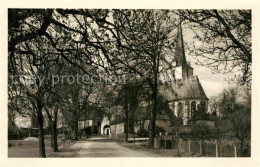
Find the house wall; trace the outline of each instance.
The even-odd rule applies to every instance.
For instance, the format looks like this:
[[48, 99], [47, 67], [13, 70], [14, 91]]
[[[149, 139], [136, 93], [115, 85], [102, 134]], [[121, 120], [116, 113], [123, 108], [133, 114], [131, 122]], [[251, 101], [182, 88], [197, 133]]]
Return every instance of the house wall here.
[[114, 135], [119, 134], [123, 134], [124, 132], [124, 123], [118, 123], [120, 124], [116, 124], [110, 125], [111, 130], [111, 134]]
[[[196, 110], [198, 110], [198, 104], [200, 104], [203, 100], [205, 103], [205, 112], [209, 111], [208, 110], [208, 100], [195, 99], [192, 99], [188, 100], [182, 100], [174, 102], [173, 102], [169, 104], [174, 113], [175, 116], [178, 116], [178, 103], [180, 103], [180, 101], [183, 105], [182, 111], [183, 113], [183, 125], [188, 125], [188, 123], [191, 118], [191, 104], [194, 100], [196, 103]], [[172, 107], [173, 105], [174, 107], [174, 108]]]
[[[124, 134], [124, 123], [118, 123], [120, 124], [116, 124], [110, 125], [111, 130], [111, 134], [112, 136], [116, 136], [119, 135]], [[147, 120], [143, 120], [145, 121], [136, 121], [135, 123], [134, 130], [136, 134], [143, 128], [145, 130], [149, 130], [149, 122], [151, 121]], [[171, 132], [171, 125], [170, 120], [156, 120], [156, 126], [161, 127], [165, 129], [167, 133]]]
[[[183, 125], [188, 125], [191, 118], [191, 104], [194, 100], [196, 103], [196, 110], [198, 110], [198, 104], [200, 104], [202, 100], [203, 101], [205, 102], [205, 112], [207, 112], [208, 108], [208, 100], [194, 99], [191, 99], [187, 100], [182, 100], [169, 103], [169, 105], [173, 112], [175, 116], [178, 116], [178, 104], [180, 101], [183, 105], [182, 109], [183, 115], [182, 119], [183, 121]], [[143, 123], [143, 121], [139, 121], [135, 122], [134, 130], [137, 134], [140, 130], [142, 128], [146, 130], [150, 129], [149, 128], [149, 120], [145, 120]], [[124, 134], [124, 123], [118, 123], [120, 124], [115, 124], [110, 126], [111, 128], [111, 134]], [[156, 120], [156, 126], [158, 126], [164, 128], [168, 134], [171, 130], [171, 124], [170, 120]], [[109, 123], [108, 121], [104, 121], [104, 122]]]
[[[110, 125], [110, 122], [108, 117], [107, 116], [103, 117], [101, 124], [101, 128], [100, 129], [101, 135], [107, 134], [105, 133], [106, 131], [106, 129], [104, 129], [105, 124], [106, 125]], [[110, 132], [110, 129], [109, 130]]]
[[[149, 120], [146, 120], [142, 121], [136, 121], [135, 124], [134, 129], [135, 133], [138, 133], [141, 129], [142, 128], [146, 130], [150, 129], [149, 128]], [[111, 130], [111, 134], [114, 135], [120, 134], [124, 134], [124, 123], [118, 123], [120, 124], [116, 124], [110, 125]], [[158, 124], [162, 126], [162, 123], [160, 123]]]
[[168, 134], [171, 130], [171, 125], [170, 120], [156, 120], [156, 126], [160, 127], [165, 129]]
[[149, 126], [149, 122], [151, 121], [147, 120], [143, 120], [145, 121], [141, 120], [143, 121], [136, 121], [135, 124], [134, 129], [135, 133], [141, 132], [140, 131], [142, 128], [146, 130], [148, 130]]
[[65, 121], [61, 120], [57, 122], [57, 128], [67, 127], [67, 124], [66, 126]]
[[78, 129], [84, 129], [84, 124], [85, 122], [85, 127], [89, 127], [93, 125], [93, 120], [87, 120], [85, 121], [79, 121], [78, 124]]
[[175, 70], [175, 79], [182, 79], [193, 75], [193, 69], [185, 66], [178, 66], [180, 67], [176, 67]]
[[181, 101], [178, 101], [174, 102], [175, 107], [174, 108], [174, 114], [177, 118], [178, 116], [178, 104], [181, 103], [182, 103], [183, 107], [182, 106], [182, 111], [180, 112], [183, 112], [183, 124], [186, 125], [188, 124], [189, 114], [190, 116], [189, 111], [189, 103], [186, 102], [188, 101], [179, 100]]
[[176, 67], [175, 70], [175, 79], [182, 79], [182, 75], [183, 71], [182, 70], [182, 66], [178, 66], [180, 67]]
[[137, 133], [141, 130], [142, 126], [143, 121], [142, 123], [142, 121], [137, 121], [139, 122], [135, 122], [134, 127], [134, 132]]
[[192, 68], [188, 68], [188, 76], [193, 76], [193, 69]]
[[111, 130], [110, 127], [105, 128], [103, 130], [103, 134], [101, 135], [110, 135], [111, 134]]

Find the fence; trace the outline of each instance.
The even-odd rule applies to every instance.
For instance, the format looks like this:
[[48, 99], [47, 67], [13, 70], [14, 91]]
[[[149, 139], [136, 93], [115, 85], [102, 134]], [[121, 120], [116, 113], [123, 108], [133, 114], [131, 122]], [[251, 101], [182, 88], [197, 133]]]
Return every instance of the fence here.
[[241, 150], [241, 149], [237, 144], [233, 144], [226, 142], [224, 142], [220, 144], [218, 144], [215, 142], [203, 141], [205, 142], [199, 141], [181, 141], [182, 143], [182, 148], [187, 152], [191, 154], [191, 155], [198, 154], [202, 156], [209, 157], [249, 157], [250, 155], [250, 146]]
[[[125, 139], [125, 133], [119, 134], [112, 133], [110, 137], [113, 139], [116, 139], [120, 141], [124, 141]], [[128, 134], [128, 138], [134, 138], [138, 136], [135, 134]]]
[[[246, 144], [246, 147], [243, 149], [240, 148], [239, 145], [229, 142], [223, 142], [220, 144], [215, 143], [217, 142], [202, 141], [198, 141], [184, 140], [180, 139], [180, 148], [191, 155], [196, 155], [206, 157], [250, 157], [250, 144]], [[166, 136], [158, 136], [155, 140], [155, 148], [173, 149], [177, 149], [177, 144], [175, 138], [172, 136], [168, 136], [164, 135]]]
[[39, 133], [38, 135], [38, 129], [20, 128], [22, 129], [18, 129], [12, 130], [12, 131], [8, 129], [8, 140], [19, 140], [29, 137], [38, 137]]
[[193, 154], [197, 154], [207, 157], [215, 157], [217, 156], [216, 149], [216, 144], [208, 142], [192, 141], [182, 141], [182, 142], [185, 147], [183, 147], [184, 150], [189, 153], [195, 155]]

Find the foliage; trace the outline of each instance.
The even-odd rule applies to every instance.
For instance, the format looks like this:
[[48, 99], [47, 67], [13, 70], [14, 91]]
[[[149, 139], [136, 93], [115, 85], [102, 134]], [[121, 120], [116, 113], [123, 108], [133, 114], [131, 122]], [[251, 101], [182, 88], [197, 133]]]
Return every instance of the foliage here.
[[160, 133], [165, 133], [166, 131], [163, 127], [157, 126], [155, 128], [155, 134], [158, 135]]
[[140, 129], [140, 131], [138, 131], [137, 135], [141, 137], [149, 137], [149, 131], [144, 129]]
[[222, 95], [222, 99], [220, 104], [221, 106], [220, 110], [222, 114], [225, 121], [225, 125], [226, 125], [230, 132], [231, 138], [238, 139], [241, 143], [241, 148], [243, 147], [245, 140], [250, 140], [251, 136], [250, 137], [251, 131], [251, 103], [247, 102], [244, 104], [238, 101], [239, 96], [241, 96], [237, 88], [231, 88], [224, 91], [223, 91]]

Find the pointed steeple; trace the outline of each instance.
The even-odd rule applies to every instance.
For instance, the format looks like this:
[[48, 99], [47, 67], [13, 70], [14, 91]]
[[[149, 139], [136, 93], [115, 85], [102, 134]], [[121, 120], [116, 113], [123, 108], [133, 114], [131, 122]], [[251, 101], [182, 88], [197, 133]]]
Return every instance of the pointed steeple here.
[[185, 55], [184, 44], [182, 31], [181, 20], [180, 20], [177, 32], [176, 44], [175, 48], [175, 52], [176, 66], [186, 65], [187, 64]]
[[181, 21], [180, 21], [177, 33], [176, 43], [175, 50], [175, 61], [176, 63], [175, 74], [174, 74], [176, 79], [184, 79], [193, 75], [193, 68], [188, 64], [186, 60], [185, 53], [183, 37], [182, 30]]

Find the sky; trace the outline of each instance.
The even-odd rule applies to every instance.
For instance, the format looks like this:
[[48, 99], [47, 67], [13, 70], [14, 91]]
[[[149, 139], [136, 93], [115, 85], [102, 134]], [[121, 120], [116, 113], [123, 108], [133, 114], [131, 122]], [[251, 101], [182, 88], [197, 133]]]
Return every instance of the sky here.
[[197, 75], [202, 85], [205, 92], [209, 99], [212, 96], [218, 95], [220, 93], [226, 88], [235, 86], [235, 84], [229, 83], [224, 79], [228, 79], [230, 76], [222, 74], [216, 74], [212, 73], [211, 69], [207, 68], [208, 67], [197, 66], [193, 66], [194, 70], [194, 75]]
[[[193, 70], [194, 75], [197, 75], [202, 85], [205, 92], [209, 99], [212, 96], [218, 95], [220, 93], [226, 88], [236, 86], [233, 82], [229, 83], [230, 79], [234, 77], [235, 73], [223, 74], [218, 73], [214, 73], [211, 69], [205, 66], [194, 65], [197, 60], [192, 55], [188, 55], [186, 50], [185, 55], [186, 55], [186, 59], [191, 65], [194, 69]], [[189, 29], [182, 26], [183, 32], [183, 39], [185, 43], [189, 43], [193, 42], [193, 39], [194, 33], [190, 30]]]
[[15, 120], [16, 125], [20, 128], [30, 128], [31, 126], [31, 119], [28, 117], [18, 116]]

